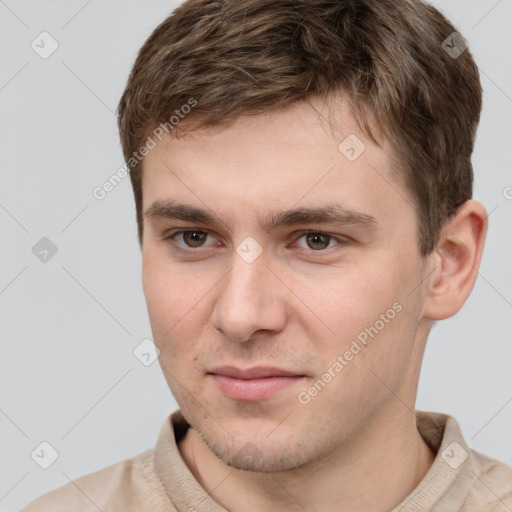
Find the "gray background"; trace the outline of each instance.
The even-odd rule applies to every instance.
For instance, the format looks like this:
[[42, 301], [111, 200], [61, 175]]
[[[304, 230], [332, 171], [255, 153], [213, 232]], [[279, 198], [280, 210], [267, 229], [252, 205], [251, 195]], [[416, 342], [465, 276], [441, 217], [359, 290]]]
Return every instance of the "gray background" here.
[[[160, 21], [171, 12], [178, 2], [102, 0], [44, 1], [0, 0], [1, 65], [0, 70], [0, 184], [0, 324], [2, 333], [0, 367], [0, 511], [17, 510], [37, 496], [85, 474], [152, 448], [165, 417], [177, 407], [156, 362], [146, 367], [132, 354], [135, 347], [151, 333], [141, 286], [141, 259], [136, 237], [135, 211], [128, 177], [100, 202], [91, 194], [123, 164], [114, 114], [137, 50]], [[512, 1], [434, 1], [454, 23], [468, 41], [479, 66], [484, 90], [484, 108], [474, 155], [476, 177], [475, 198], [483, 202], [490, 215], [490, 228], [480, 274], [472, 295], [458, 316], [435, 325], [427, 346], [416, 408], [455, 415], [470, 447], [512, 465], [512, 342], [512, 199], [512, 157], [510, 152], [512, 128]], [[45, 471], [29, 455], [44, 440], [58, 450], [59, 458]], [[42, 59], [30, 46], [42, 31], [48, 31], [60, 46], [48, 59]], [[42, 237], [48, 237], [59, 251], [44, 264], [31, 251]]]

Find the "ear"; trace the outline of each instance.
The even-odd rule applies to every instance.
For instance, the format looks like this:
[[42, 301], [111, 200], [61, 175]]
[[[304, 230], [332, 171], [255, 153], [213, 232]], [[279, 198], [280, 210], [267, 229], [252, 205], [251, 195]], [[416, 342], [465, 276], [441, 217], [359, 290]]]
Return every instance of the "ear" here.
[[468, 200], [459, 207], [455, 215], [446, 223], [441, 232], [439, 241], [433, 253], [428, 256], [430, 269], [433, 269], [427, 280], [423, 308], [423, 316], [431, 320], [439, 320], [451, 317], [460, 310], [472, 290], [477, 277], [487, 231], [488, 224], [486, 210], [482, 204], [474, 200]]

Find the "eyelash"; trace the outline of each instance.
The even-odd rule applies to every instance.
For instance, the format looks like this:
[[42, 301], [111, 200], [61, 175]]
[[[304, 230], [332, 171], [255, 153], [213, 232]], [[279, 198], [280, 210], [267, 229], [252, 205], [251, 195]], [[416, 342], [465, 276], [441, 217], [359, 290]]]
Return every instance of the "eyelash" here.
[[[186, 246], [185, 247], [174, 240], [177, 236], [190, 232], [202, 233], [212, 236], [208, 231], [200, 229], [188, 229], [175, 232], [164, 238], [177, 250], [186, 253], [198, 252], [196, 251], [208, 246], [202, 246], [195, 248]], [[349, 239], [342, 237], [337, 237], [333, 235], [319, 231], [314, 231], [311, 230], [307, 231], [302, 231], [298, 233], [299, 236], [296, 241], [310, 234], [320, 235], [329, 238], [329, 243], [333, 240], [339, 243], [335, 247], [345, 245], [349, 243]], [[323, 249], [315, 250], [301, 247], [301, 248], [315, 254], [324, 253], [333, 248], [333, 247], [328, 247]]]

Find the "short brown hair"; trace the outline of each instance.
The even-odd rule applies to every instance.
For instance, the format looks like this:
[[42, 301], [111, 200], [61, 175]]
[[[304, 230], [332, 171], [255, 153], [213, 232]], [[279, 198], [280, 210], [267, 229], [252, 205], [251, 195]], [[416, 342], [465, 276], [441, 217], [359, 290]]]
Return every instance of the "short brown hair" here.
[[169, 125], [169, 117], [193, 100], [196, 105], [183, 125], [195, 120], [193, 129], [230, 123], [242, 115], [272, 111], [317, 94], [327, 97], [342, 92], [363, 130], [377, 143], [375, 130], [392, 145], [398, 173], [415, 198], [419, 224], [419, 249], [423, 256], [433, 252], [443, 225], [461, 204], [472, 197], [473, 175], [471, 156], [482, 103], [482, 94], [478, 71], [470, 52], [466, 50], [456, 57], [446, 50], [464, 39], [453, 39], [454, 28], [438, 10], [417, 0], [187, 0], [156, 28], [140, 50], [119, 104], [118, 121], [124, 155], [131, 168], [130, 175], [135, 197], [139, 240], [142, 245], [142, 160], [133, 160], [133, 154], [159, 123], [165, 123], [168, 130], [178, 136], [177, 126]]

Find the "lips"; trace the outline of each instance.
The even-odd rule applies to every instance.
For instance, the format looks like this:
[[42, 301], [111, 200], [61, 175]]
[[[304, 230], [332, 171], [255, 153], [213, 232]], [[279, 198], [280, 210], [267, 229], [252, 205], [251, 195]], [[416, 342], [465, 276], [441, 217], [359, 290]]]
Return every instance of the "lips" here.
[[245, 380], [273, 377], [295, 377], [299, 376], [296, 372], [288, 371], [283, 369], [272, 367], [255, 367], [242, 370], [238, 368], [230, 366], [221, 366], [213, 369], [210, 373]]
[[242, 369], [231, 366], [221, 366], [211, 370], [208, 375], [215, 383], [218, 389], [228, 398], [241, 401], [259, 401], [266, 400], [302, 380], [305, 376], [295, 372], [273, 367], [257, 367]]

